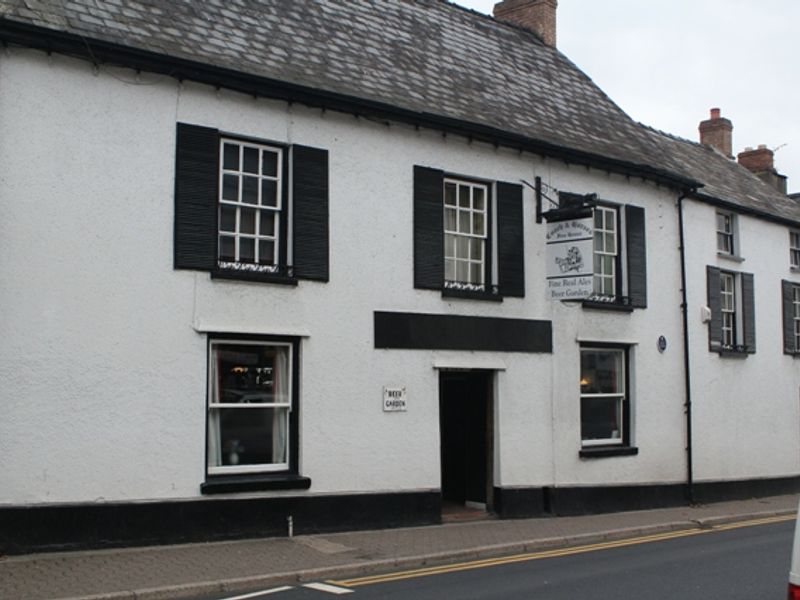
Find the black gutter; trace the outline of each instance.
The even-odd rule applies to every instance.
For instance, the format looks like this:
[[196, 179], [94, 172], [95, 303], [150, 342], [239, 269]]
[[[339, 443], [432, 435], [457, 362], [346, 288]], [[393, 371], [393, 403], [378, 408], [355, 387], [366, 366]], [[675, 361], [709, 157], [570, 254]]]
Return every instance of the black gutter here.
[[688, 314], [687, 287], [685, 245], [683, 211], [683, 200], [688, 197], [689, 190], [682, 192], [677, 201], [679, 226], [679, 242], [681, 277], [681, 303], [683, 338], [684, 364], [685, 394], [685, 402], [684, 407], [686, 418], [686, 457], [687, 461], [686, 486], [687, 500], [689, 504], [694, 504], [693, 448], [692, 425], [692, 412], [689, 343]]
[[369, 117], [390, 120], [460, 135], [467, 138], [559, 159], [569, 163], [586, 166], [630, 176], [643, 178], [674, 188], [699, 187], [699, 183], [668, 171], [643, 164], [632, 163], [566, 147], [485, 125], [426, 112], [409, 110], [386, 103], [291, 83], [141, 49], [11, 20], [0, 17], [0, 42], [6, 45], [13, 44], [66, 55], [90, 61], [96, 64], [106, 64], [166, 75], [181, 80], [185, 79], [248, 94]]

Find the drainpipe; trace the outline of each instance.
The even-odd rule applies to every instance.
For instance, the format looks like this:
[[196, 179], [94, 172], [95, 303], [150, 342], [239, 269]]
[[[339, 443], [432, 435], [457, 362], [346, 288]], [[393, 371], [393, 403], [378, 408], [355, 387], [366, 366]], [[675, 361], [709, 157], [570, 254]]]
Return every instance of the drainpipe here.
[[689, 504], [694, 504], [693, 455], [692, 432], [692, 411], [691, 392], [689, 346], [687, 287], [684, 231], [683, 210], [683, 201], [692, 190], [686, 190], [679, 196], [677, 201], [679, 225], [681, 281], [681, 303], [684, 357], [685, 401], [684, 407], [686, 418], [686, 448], [687, 470], [686, 476], [687, 484], [687, 500]]

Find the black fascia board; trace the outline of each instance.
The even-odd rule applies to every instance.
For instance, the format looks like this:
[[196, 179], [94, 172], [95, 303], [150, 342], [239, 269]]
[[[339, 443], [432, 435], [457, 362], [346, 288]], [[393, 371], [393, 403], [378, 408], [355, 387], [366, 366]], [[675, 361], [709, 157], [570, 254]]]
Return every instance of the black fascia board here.
[[0, 18], [0, 41], [5, 45], [13, 44], [105, 64], [165, 75], [181, 80], [187, 80], [248, 94], [361, 116], [392, 120], [416, 126], [462, 135], [467, 138], [563, 160], [567, 162], [634, 177], [639, 177], [676, 189], [698, 188], [703, 184], [668, 171], [641, 163], [633, 163], [566, 147], [481, 124], [421, 111], [415, 111], [380, 102], [287, 82], [142, 49], [21, 22], [6, 18]]
[[724, 200], [710, 195], [695, 191], [689, 194], [688, 198], [725, 209], [732, 212], [751, 216], [766, 221], [795, 228], [800, 227], [800, 220], [794, 220], [750, 207], [743, 206], [734, 202]]

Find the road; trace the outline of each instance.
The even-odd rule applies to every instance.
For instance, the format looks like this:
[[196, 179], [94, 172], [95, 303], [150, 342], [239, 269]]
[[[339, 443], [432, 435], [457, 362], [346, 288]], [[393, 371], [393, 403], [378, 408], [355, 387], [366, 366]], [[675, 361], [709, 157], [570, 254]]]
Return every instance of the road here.
[[569, 549], [509, 557], [323, 583], [322, 590], [298, 586], [266, 590], [261, 594], [249, 596], [257, 590], [213, 598], [284, 600], [313, 599], [321, 600], [338, 592], [355, 600], [385, 598], [422, 600], [448, 598], [492, 600], [549, 600], [604, 599], [693, 600], [697, 599], [754, 600], [785, 599], [794, 520], [764, 524], [736, 524], [715, 529], [673, 533]]

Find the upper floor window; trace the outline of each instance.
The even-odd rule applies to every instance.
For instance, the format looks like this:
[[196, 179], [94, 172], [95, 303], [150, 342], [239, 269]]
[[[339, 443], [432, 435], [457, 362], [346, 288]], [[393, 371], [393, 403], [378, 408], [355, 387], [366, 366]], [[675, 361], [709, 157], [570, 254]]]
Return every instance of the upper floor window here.
[[720, 299], [722, 344], [724, 348], [733, 348], [736, 343], [736, 320], [737, 315], [736, 308], [735, 278], [732, 273], [722, 272], [720, 275]]
[[727, 354], [738, 354], [745, 355], [756, 351], [755, 309], [754, 278], [752, 274], [724, 271], [716, 267], [707, 266], [707, 284], [708, 304], [711, 314], [709, 325], [709, 347], [711, 351]]
[[785, 354], [800, 356], [800, 284], [785, 280], [781, 282], [782, 286], [782, 305], [783, 313], [782, 317], [783, 333], [783, 349]]
[[586, 307], [606, 307], [620, 309], [643, 308], [647, 306], [647, 260], [645, 228], [645, 208], [633, 205], [615, 205], [608, 203], [596, 205], [593, 212], [594, 239], [593, 244], [593, 295], [583, 303]]
[[487, 257], [488, 223], [488, 190], [486, 185], [451, 179], [444, 179], [444, 227], [445, 287], [458, 287], [466, 284], [470, 289], [486, 290], [488, 270]]
[[287, 264], [283, 257], [285, 251], [285, 236], [281, 234], [283, 219], [282, 171], [283, 151], [279, 148], [222, 138], [221, 143], [219, 218], [219, 267], [244, 267], [256, 272], [277, 272], [279, 264]]
[[297, 145], [289, 146], [224, 134], [215, 129], [179, 123], [177, 127], [176, 150], [174, 268], [206, 270], [216, 277], [287, 283], [295, 283], [298, 278], [328, 281], [328, 151]]
[[731, 213], [718, 211], [716, 214], [717, 244], [717, 248], [718, 252], [732, 256], [736, 254], [734, 227], [734, 215]]
[[596, 295], [615, 298], [618, 294], [617, 274], [620, 272], [619, 265], [617, 210], [613, 208], [599, 206], [594, 209], [594, 281], [593, 290]]
[[516, 184], [484, 181], [446, 175], [442, 170], [416, 166], [413, 171], [414, 217], [414, 288], [440, 290], [443, 296], [495, 300], [508, 296], [521, 297], [525, 295], [522, 186]]
[[800, 231], [789, 231], [790, 251], [790, 265], [794, 268], [800, 268]]

